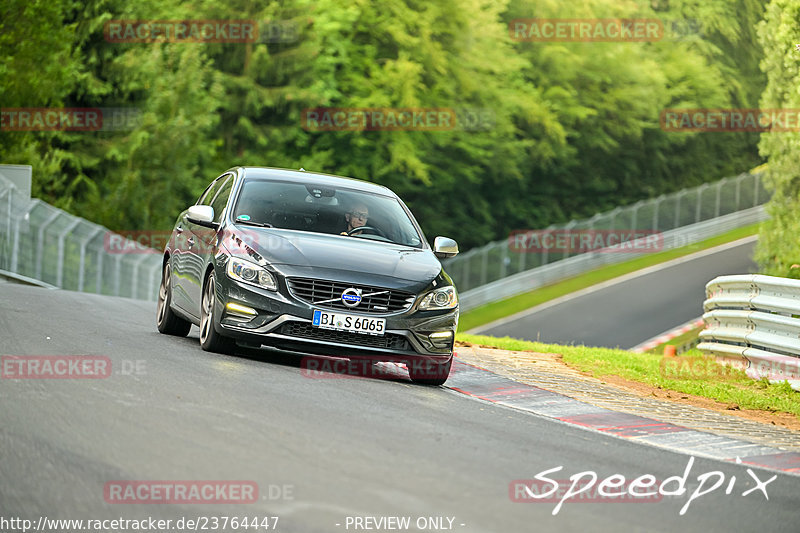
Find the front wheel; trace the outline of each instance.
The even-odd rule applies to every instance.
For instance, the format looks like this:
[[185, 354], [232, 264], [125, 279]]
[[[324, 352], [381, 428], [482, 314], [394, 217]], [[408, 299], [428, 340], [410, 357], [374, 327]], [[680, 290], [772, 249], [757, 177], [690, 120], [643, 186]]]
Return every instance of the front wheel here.
[[189, 332], [191, 328], [191, 323], [175, 314], [171, 307], [172, 292], [171, 281], [171, 267], [168, 260], [162, 272], [162, 280], [159, 288], [157, 308], [157, 327], [160, 333], [178, 336], [186, 336]]
[[220, 335], [216, 330], [214, 326], [214, 315], [216, 307], [216, 285], [214, 272], [212, 269], [207, 276], [203, 291], [201, 307], [200, 339], [201, 347], [205, 351], [227, 354], [233, 352], [236, 343], [233, 339]]
[[435, 363], [427, 361], [415, 361], [407, 363], [410, 378], [414, 383], [424, 385], [439, 386], [444, 384], [448, 378], [452, 367], [452, 357], [445, 363]]

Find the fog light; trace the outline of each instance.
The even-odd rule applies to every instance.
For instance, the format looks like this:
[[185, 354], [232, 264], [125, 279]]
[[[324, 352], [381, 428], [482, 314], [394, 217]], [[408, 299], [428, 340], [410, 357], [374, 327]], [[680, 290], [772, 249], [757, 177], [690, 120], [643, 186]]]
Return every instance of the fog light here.
[[435, 347], [440, 348], [447, 348], [450, 344], [453, 337], [453, 332], [448, 330], [449, 331], [444, 331], [432, 333], [429, 336], [430, 341]]
[[252, 318], [258, 315], [256, 310], [247, 306], [242, 305], [235, 303], [226, 303], [226, 309], [229, 314], [238, 316], [246, 318]]

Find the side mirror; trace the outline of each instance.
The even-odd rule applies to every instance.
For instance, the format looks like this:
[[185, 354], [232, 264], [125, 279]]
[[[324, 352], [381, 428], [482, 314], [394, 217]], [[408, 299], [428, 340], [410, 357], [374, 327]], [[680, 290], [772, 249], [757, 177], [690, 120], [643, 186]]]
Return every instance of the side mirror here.
[[188, 208], [187, 220], [192, 223], [206, 227], [215, 229], [219, 226], [214, 221], [214, 211], [213, 207], [205, 205], [194, 205]]
[[438, 236], [434, 240], [433, 252], [435, 256], [441, 259], [453, 257], [459, 253], [458, 246], [455, 240], [446, 237]]

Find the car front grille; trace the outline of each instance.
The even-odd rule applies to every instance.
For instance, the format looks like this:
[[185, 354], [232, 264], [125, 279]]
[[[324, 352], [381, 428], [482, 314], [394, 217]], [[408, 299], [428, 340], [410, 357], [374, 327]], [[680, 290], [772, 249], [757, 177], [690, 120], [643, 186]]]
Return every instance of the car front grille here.
[[370, 348], [398, 350], [411, 350], [407, 338], [397, 334], [386, 334], [382, 336], [361, 334], [348, 332], [329, 330], [314, 327], [309, 323], [291, 321], [282, 324], [276, 333], [286, 336], [345, 344]]
[[[414, 303], [415, 295], [411, 293], [371, 286], [348, 284], [349, 283], [303, 278], [289, 278], [287, 282], [290, 290], [294, 296], [301, 300], [319, 307], [340, 310], [350, 311], [356, 313], [369, 313], [380, 314], [400, 312], [409, 308]], [[350, 287], [361, 291], [362, 300], [356, 307], [350, 307], [343, 304], [341, 297], [343, 292]]]

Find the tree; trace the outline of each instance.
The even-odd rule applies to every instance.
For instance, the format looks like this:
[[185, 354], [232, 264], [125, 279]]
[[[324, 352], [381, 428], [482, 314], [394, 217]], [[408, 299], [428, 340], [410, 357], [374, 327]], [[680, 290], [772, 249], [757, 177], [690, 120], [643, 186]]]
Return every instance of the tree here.
[[[767, 184], [774, 194], [767, 206], [771, 218], [763, 224], [759, 237], [756, 258], [763, 272], [767, 274], [800, 278], [800, 268], [791, 268], [800, 261], [800, 131], [763, 133], [759, 145], [760, 153], [768, 159]], [[772, 0], [767, 7], [765, 17], [758, 29], [759, 37], [765, 52], [760, 66], [768, 78], [767, 86], [761, 98], [761, 109], [782, 109], [796, 113], [800, 106], [800, 52], [794, 47], [800, 35], [800, 0]]]

